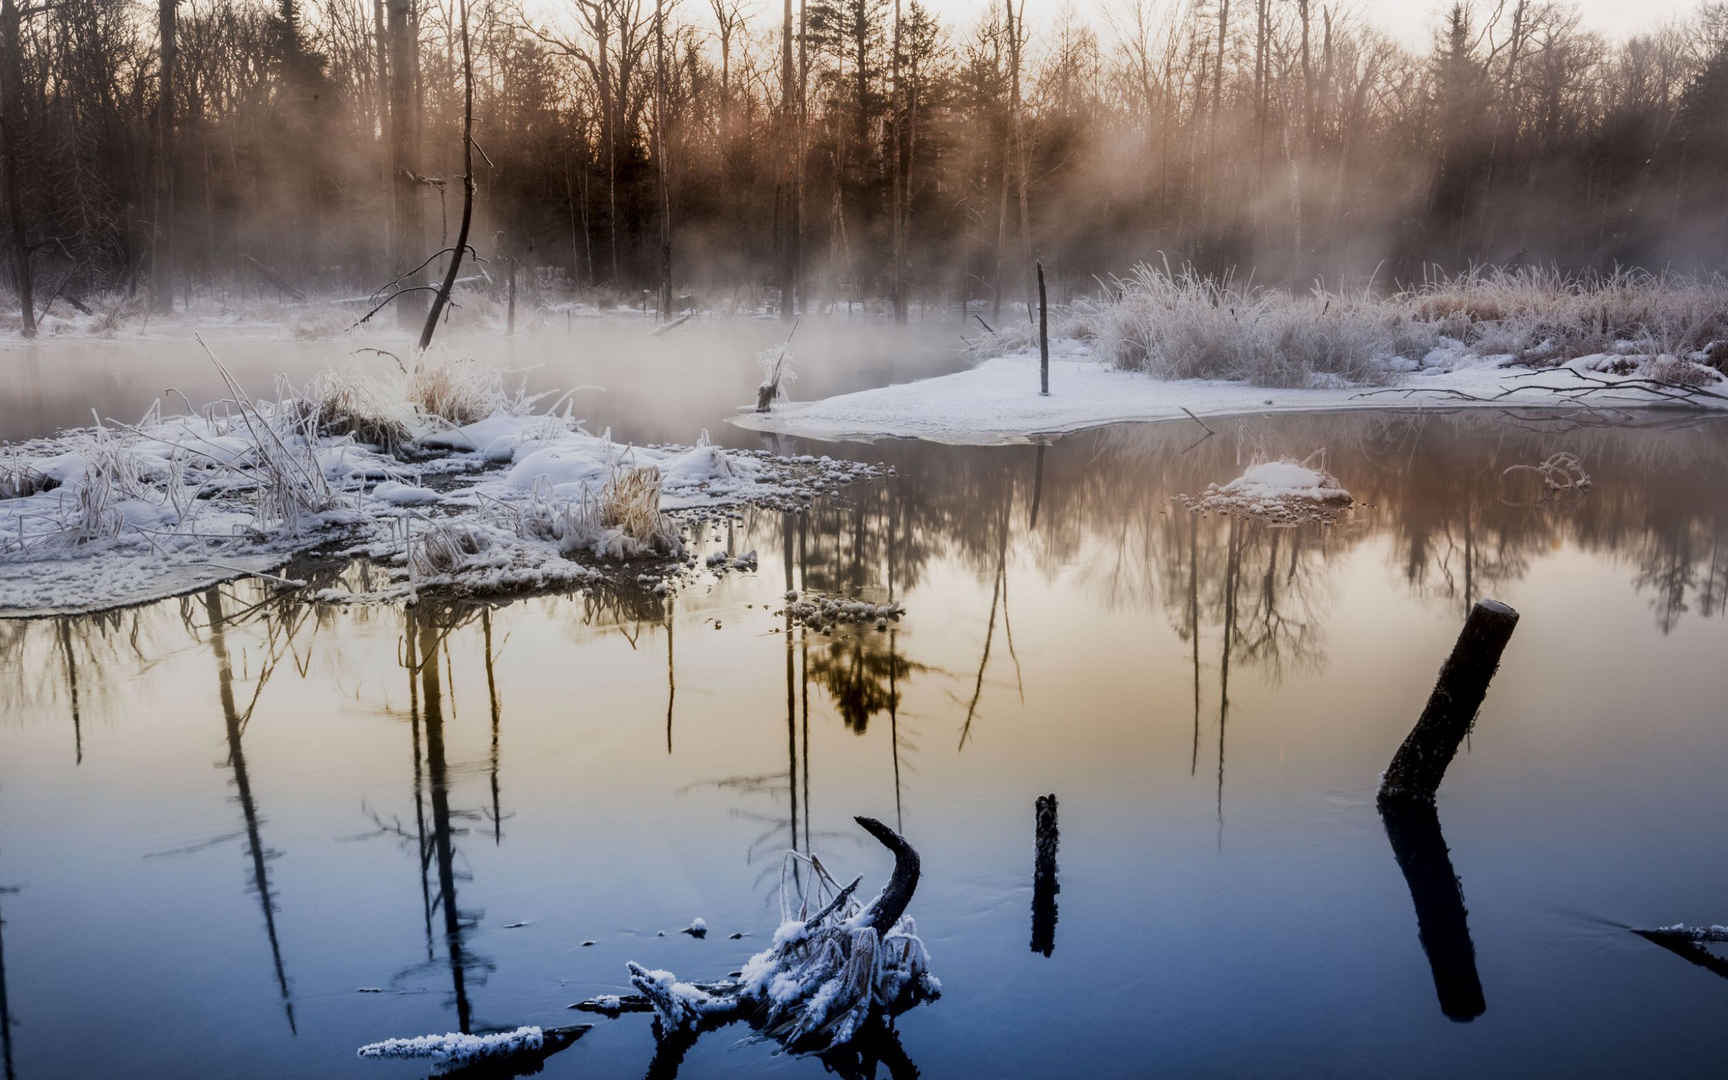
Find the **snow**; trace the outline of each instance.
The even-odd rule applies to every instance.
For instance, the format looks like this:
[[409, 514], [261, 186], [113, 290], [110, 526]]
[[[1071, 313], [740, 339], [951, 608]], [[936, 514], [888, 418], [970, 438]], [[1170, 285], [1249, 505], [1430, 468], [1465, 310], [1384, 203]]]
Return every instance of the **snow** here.
[[[316, 548], [338, 557], [364, 556], [392, 568], [393, 582], [367, 598], [328, 588], [313, 600], [397, 599], [427, 587], [488, 594], [570, 585], [600, 576], [592, 561], [681, 554], [677, 518], [745, 504], [790, 508], [881, 470], [869, 464], [715, 448], [704, 437], [694, 446], [627, 446], [586, 432], [567, 416], [498, 412], [479, 422], [422, 436], [411, 451], [440, 455], [408, 465], [378, 448], [308, 430], [303, 407], [292, 401], [212, 408], [198, 415], [163, 416], [156, 407], [136, 424], [106, 423], [0, 448], [0, 475], [33, 478], [16, 497], [0, 498], [0, 617], [94, 611], [186, 593], [243, 574], [272, 570], [296, 553]], [[604, 520], [607, 485], [630, 478], [632, 471], [657, 470], [659, 505], [630, 503], [627, 521]], [[418, 482], [429, 474], [441, 476], [437, 491]]]
[[442, 496], [434, 490], [393, 480], [387, 480], [376, 485], [371, 492], [372, 497], [396, 507], [410, 507], [431, 505], [440, 501]]
[[[1344, 385], [1298, 389], [1273, 389], [1223, 380], [1160, 381], [1144, 374], [1115, 370], [1096, 359], [1084, 343], [1066, 340], [1051, 342], [1050, 397], [1039, 396], [1038, 354], [1029, 350], [988, 359], [967, 371], [801, 403], [777, 403], [770, 413], [744, 412], [728, 419], [740, 428], [832, 441], [870, 441], [904, 436], [957, 445], [1013, 444], [1118, 422], [1188, 420], [1184, 409], [1204, 417], [1281, 412], [1418, 406], [1553, 406], [1567, 403], [1562, 394], [1537, 386], [1584, 386], [1560, 371], [1553, 380], [1532, 378], [1532, 369], [1514, 366], [1514, 357], [1474, 355], [1461, 348], [1431, 351], [1420, 368], [1398, 375], [1390, 393], [1363, 394], [1367, 388]], [[1611, 381], [1634, 377], [1623, 355], [1602, 354], [1577, 358], [1565, 365]], [[1592, 404], [1622, 406], [1659, 404], [1652, 395], [1630, 389], [1593, 395]], [[1453, 392], [1488, 397], [1521, 385], [1528, 384], [1501, 402], [1468, 402]], [[1712, 370], [1697, 370], [1720, 393], [1725, 380]], [[1629, 358], [1654, 364], [1663, 358]]]
[[477, 1035], [455, 1032], [406, 1038], [393, 1038], [365, 1045], [358, 1049], [357, 1056], [364, 1058], [430, 1058], [442, 1062], [461, 1063], [484, 1057], [507, 1055], [540, 1049], [544, 1044], [544, 1030], [537, 1026], [522, 1026], [511, 1031], [485, 1035]]
[[1222, 485], [1213, 483], [1198, 497], [1182, 496], [1189, 508], [1214, 512], [1245, 513], [1284, 522], [1327, 520], [1352, 504], [1352, 497], [1333, 477], [1305, 462], [1283, 459], [1252, 464], [1239, 476]]

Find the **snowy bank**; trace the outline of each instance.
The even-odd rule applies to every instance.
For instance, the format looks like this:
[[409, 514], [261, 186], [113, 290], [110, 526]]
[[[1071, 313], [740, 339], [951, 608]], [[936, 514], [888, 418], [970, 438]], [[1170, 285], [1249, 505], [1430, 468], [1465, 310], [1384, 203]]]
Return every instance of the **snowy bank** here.
[[[389, 570], [390, 583], [372, 599], [408, 598], [427, 588], [471, 595], [555, 587], [595, 579], [606, 562], [650, 558], [662, 576], [685, 566], [682, 522], [745, 504], [792, 508], [878, 470], [862, 463], [719, 449], [702, 437], [696, 445], [629, 446], [583, 430], [568, 414], [528, 413], [524, 401], [506, 402], [471, 423], [424, 432], [418, 419], [398, 429], [391, 448], [358, 440], [352, 424], [333, 429], [313, 397], [256, 402], [237, 398], [194, 414], [164, 416], [157, 407], [135, 424], [108, 422], [0, 449], [0, 618], [93, 611], [177, 595], [244, 574], [263, 575], [286, 587], [298, 584], [267, 573], [301, 552], [371, 559]], [[351, 594], [326, 592], [313, 599], [348, 600]]]
[[[1556, 368], [1534, 369], [1517, 364], [1509, 355], [1478, 356], [1463, 350], [1436, 351], [1417, 369], [1398, 374], [1388, 387], [1372, 388], [1343, 384], [1302, 389], [1272, 389], [1235, 381], [1196, 379], [1166, 381], [1106, 366], [1081, 341], [1053, 341], [1049, 397], [1040, 396], [1037, 351], [1029, 349], [990, 359], [967, 371], [808, 402], [777, 404], [771, 413], [740, 413], [729, 421], [742, 428], [831, 441], [862, 441], [903, 437], [960, 445], [992, 445], [1022, 443], [1111, 423], [1187, 419], [1187, 411], [1203, 417], [1266, 413], [1422, 406], [1543, 407], [1578, 405], [1568, 394], [1589, 387], [1572, 371], [1620, 385], [1592, 393], [1587, 403], [1600, 408], [1673, 404], [1638, 383], [1652, 369], [1685, 361], [1608, 353], [1581, 357]], [[1728, 380], [1709, 368], [1688, 363], [1685, 374], [1713, 393], [1724, 393]], [[1698, 407], [1728, 407], [1728, 399], [1693, 399]]]

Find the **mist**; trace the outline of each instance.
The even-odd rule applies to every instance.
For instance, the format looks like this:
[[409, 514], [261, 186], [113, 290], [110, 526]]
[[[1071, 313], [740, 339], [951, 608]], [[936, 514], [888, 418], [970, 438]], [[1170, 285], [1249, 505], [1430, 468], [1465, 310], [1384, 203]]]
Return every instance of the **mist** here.
[[159, 312], [212, 301], [229, 306], [367, 297], [394, 281], [404, 324], [419, 319], [462, 217], [463, 13], [471, 36], [475, 197], [465, 286], [496, 293], [512, 275], [525, 296], [677, 310], [696, 305], [783, 311], [986, 302], [994, 311], [1025, 298], [1038, 259], [1064, 301], [1148, 259], [1271, 285], [1407, 284], [1474, 265], [1543, 265], [1569, 271], [1717, 269], [1728, 228], [1713, 181], [1728, 158], [1728, 11], [1714, 3], [1664, 27], [1611, 43], [1569, 5], [1522, 0], [1457, 5], [1434, 16], [1426, 49], [1383, 33], [1372, 12], [1308, 0], [1114, 4], [1033, 14], [1004, 3], [972, 22], [947, 24], [914, 0], [826, 0], [778, 9], [726, 1], [583, 0], [547, 5], [197, 0], [149, 12], [111, 0], [67, 0], [54, 5], [7, 3], [0, 19], [7, 266], [13, 321], [148, 302]]

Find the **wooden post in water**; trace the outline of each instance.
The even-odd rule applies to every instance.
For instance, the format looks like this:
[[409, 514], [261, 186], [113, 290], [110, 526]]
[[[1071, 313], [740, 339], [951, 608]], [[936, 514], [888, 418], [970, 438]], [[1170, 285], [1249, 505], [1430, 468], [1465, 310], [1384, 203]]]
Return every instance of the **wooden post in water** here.
[[1383, 776], [1378, 796], [1382, 806], [1389, 800], [1411, 799], [1431, 803], [1450, 763], [1472, 723], [1519, 617], [1514, 609], [1490, 598], [1475, 603], [1450, 655], [1439, 672], [1437, 683], [1418, 721], [1399, 748]]
[[1033, 889], [1031, 951], [1049, 957], [1053, 954], [1055, 929], [1058, 920], [1056, 895], [1059, 891], [1056, 859], [1059, 837], [1057, 818], [1057, 796], [1053, 793], [1035, 799], [1035, 867]]
[[1041, 259], [1035, 263], [1039, 297], [1039, 324], [1041, 396], [1049, 396], [1049, 357], [1046, 284]]

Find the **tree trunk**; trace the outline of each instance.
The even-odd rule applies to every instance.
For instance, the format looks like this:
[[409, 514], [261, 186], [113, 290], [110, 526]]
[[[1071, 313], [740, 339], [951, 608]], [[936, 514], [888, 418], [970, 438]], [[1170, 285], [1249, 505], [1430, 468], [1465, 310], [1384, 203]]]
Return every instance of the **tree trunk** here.
[[[796, 200], [790, 197], [796, 182], [797, 156], [794, 114], [793, 18], [791, 0], [784, 0], [781, 60], [781, 81], [782, 85], [781, 120], [786, 143], [784, 164], [787, 180], [782, 189], [788, 194], [788, 207]], [[794, 213], [783, 215], [781, 224], [780, 309], [781, 319], [790, 321], [794, 316], [794, 312], [799, 240]]]
[[429, 347], [440, 317], [449, 301], [467, 245], [472, 219], [474, 186], [473, 182], [472, 151], [473, 85], [466, 0], [462, 0], [460, 7], [460, 24], [463, 70], [464, 101], [463, 150], [463, 211], [458, 233], [443, 282], [433, 300], [417, 345], [422, 351]]
[[23, 85], [21, 65], [20, 31], [21, 15], [15, 0], [0, 0], [0, 160], [4, 173], [10, 257], [21, 313], [21, 334], [28, 338], [36, 335], [32, 273], [20, 182], [20, 160], [23, 134]]
[[660, 211], [659, 290], [659, 318], [663, 321], [672, 318], [671, 254], [671, 218], [667, 154], [666, 115], [667, 80], [664, 31], [665, 16], [663, 0], [656, 0], [655, 31], [656, 76], [655, 91], [655, 151], [658, 179]]
[[904, 214], [905, 198], [902, 153], [901, 34], [901, 0], [895, 0], [892, 51], [892, 104], [890, 109], [892, 212], [892, 270], [891, 279], [892, 301], [895, 323], [904, 324], [907, 320], [904, 274]]
[[177, 61], [176, 22], [176, 0], [159, 0], [160, 76], [157, 116], [157, 154], [154, 197], [155, 237], [151, 281], [153, 310], [166, 313], [173, 311], [175, 207], [174, 181], [175, 167], [175, 149], [173, 136], [175, 81]]
[[[417, 36], [412, 0], [387, 0], [390, 43], [389, 67], [390, 113], [389, 120], [393, 239], [391, 254], [396, 268], [412, 267], [422, 256], [423, 239], [417, 176], [416, 97], [414, 74]], [[396, 302], [399, 324], [408, 329], [423, 320], [427, 309], [421, 291], [405, 292]], [[400, 279], [402, 290], [417, 289], [419, 282], [418, 274]]]

